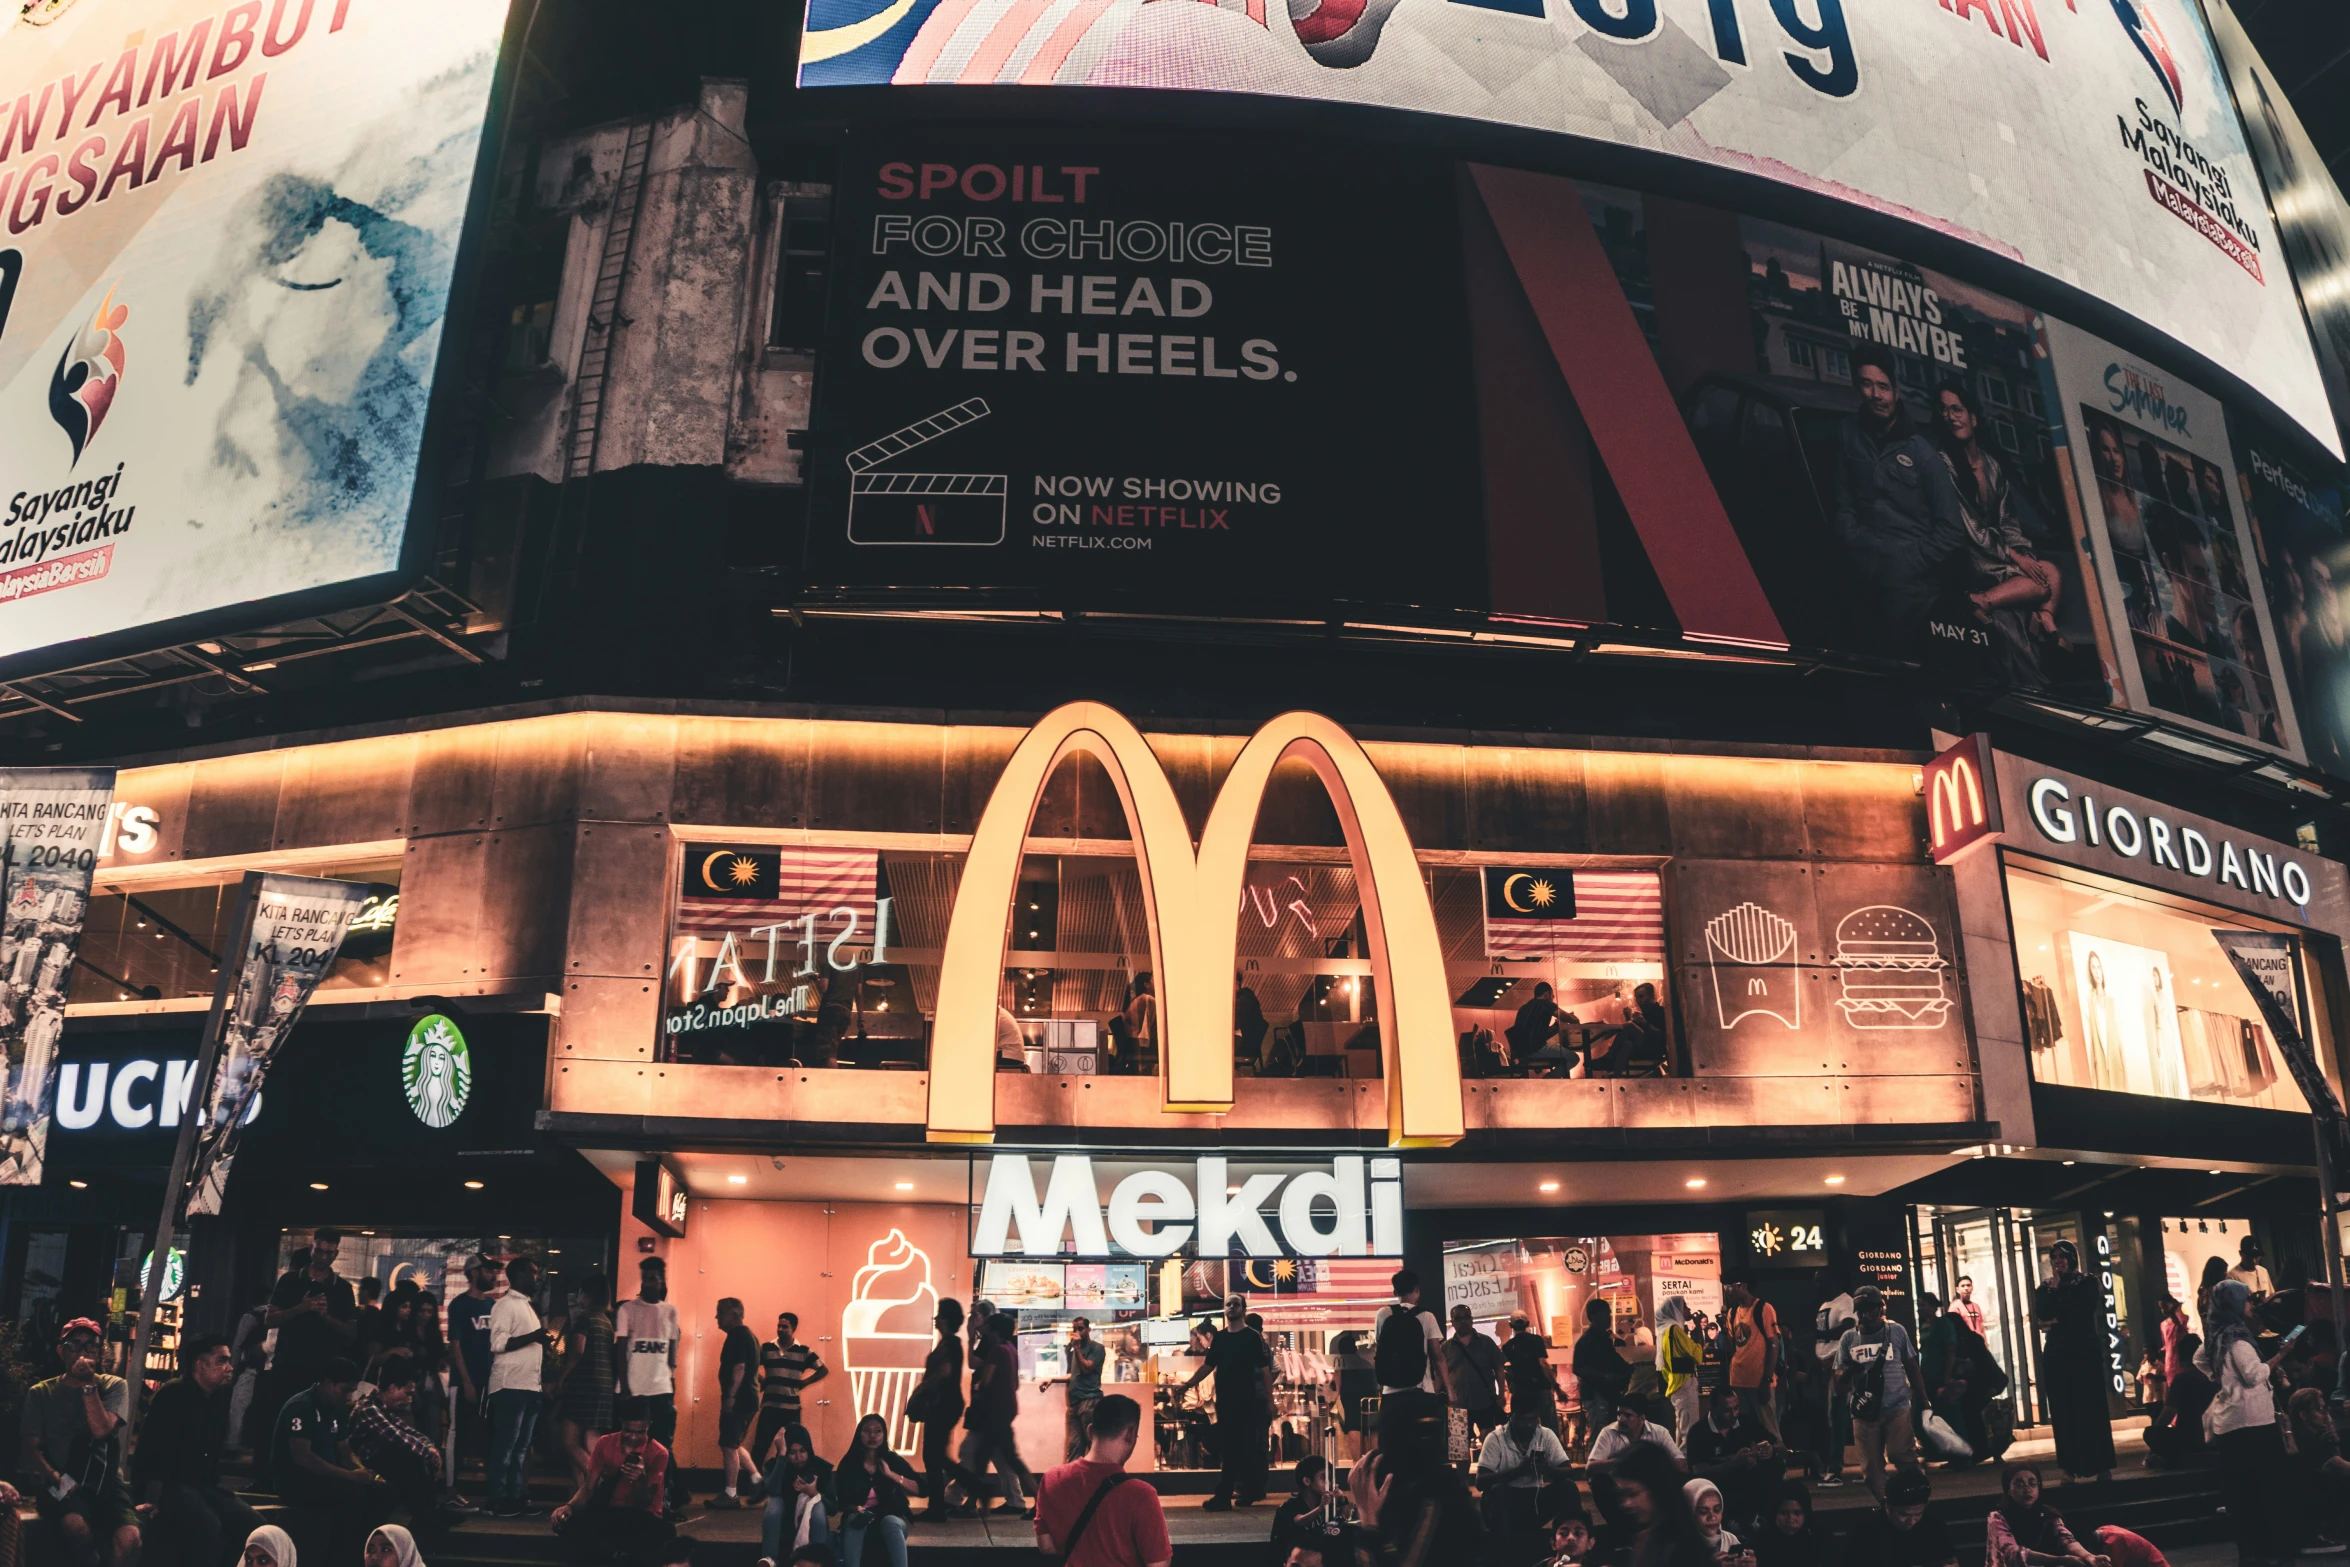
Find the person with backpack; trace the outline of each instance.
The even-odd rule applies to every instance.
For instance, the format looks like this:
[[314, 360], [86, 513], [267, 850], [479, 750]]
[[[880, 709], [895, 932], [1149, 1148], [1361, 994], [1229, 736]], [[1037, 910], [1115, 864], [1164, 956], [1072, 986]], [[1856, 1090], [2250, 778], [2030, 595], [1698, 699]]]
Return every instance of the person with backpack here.
[[1410, 1388], [1446, 1398], [1447, 1386], [1442, 1355], [1443, 1333], [1435, 1313], [1420, 1309], [1421, 1280], [1415, 1271], [1403, 1268], [1391, 1277], [1396, 1302], [1381, 1309], [1374, 1319], [1374, 1369], [1384, 1398]]
[[1888, 1321], [1881, 1291], [1866, 1285], [1853, 1294], [1857, 1325], [1844, 1334], [1836, 1354], [1837, 1389], [1849, 1399], [1864, 1482], [1882, 1506], [1886, 1495], [1883, 1468], [1888, 1457], [1903, 1474], [1922, 1476], [1924, 1471], [1915, 1440], [1913, 1414], [1917, 1390], [1926, 1386], [1923, 1371], [1908, 1332], [1900, 1323]]
[[1091, 1428], [1092, 1444], [1084, 1456], [1047, 1471], [1040, 1482], [1034, 1525], [1038, 1550], [1049, 1560], [1071, 1567], [1170, 1567], [1173, 1549], [1158, 1492], [1146, 1479], [1128, 1473], [1124, 1467], [1138, 1442], [1141, 1418], [1140, 1404], [1123, 1394], [1105, 1396], [1094, 1408]]

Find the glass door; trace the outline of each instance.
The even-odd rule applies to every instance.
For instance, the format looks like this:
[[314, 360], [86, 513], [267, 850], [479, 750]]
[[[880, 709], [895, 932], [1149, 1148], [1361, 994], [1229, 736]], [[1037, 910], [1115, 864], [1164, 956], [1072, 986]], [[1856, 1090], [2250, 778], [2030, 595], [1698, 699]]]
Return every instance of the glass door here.
[[1975, 1325], [2010, 1378], [2009, 1397], [2017, 1426], [2038, 1424], [2036, 1389], [2036, 1339], [2030, 1319], [2032, 1292], [2037, 1281], [2033, 1261], [2038, 1247], [2030, 1217], [2005, 1208], [1921, 1211], [1920, 1242], [1931, 1240], [1931, 1276], [1926, 1282], [1947, 1304]]

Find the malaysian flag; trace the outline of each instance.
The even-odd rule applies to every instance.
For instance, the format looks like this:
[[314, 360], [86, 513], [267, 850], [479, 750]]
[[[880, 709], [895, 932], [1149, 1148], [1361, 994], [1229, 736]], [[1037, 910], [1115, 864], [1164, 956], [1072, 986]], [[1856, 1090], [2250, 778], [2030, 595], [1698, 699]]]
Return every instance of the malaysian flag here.
[[1399, 1258], [1313, 1258], [1298, 1260], [1299, 1278], [1297, 1293], [1366, 1301], [1384, 1301], [1393, 1299], [1393, 1276], [1404, 1265]]
[[816, 914], [828, 937], [838, 931], [822, 917], [843, 906], [855, 910], [861, 936], [869, 938], [873, 925], [879, 853], [871, 849], [699, 843], [686, 846], [681, 882], [677, 934], [716, 937]]
[[1591, 962], [1664, 962], [1665, 948], [1661, 879], [1656, 872], [1575, 871], [1486, 868], [1485, 948], [1488, 957], [1541, 958]]

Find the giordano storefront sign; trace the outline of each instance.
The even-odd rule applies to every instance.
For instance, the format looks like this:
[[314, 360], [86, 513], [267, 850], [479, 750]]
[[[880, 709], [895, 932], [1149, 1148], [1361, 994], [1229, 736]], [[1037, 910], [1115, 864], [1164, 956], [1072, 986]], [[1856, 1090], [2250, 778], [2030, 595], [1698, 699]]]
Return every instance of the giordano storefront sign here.
[[2233, 839], [2120, 803], [2100, 803], [2093, 795], [2053, 776], [2036, 776], [2028, 786], [2029, 815], [2040, 836], [2052, 844], [2101, 849], [2122, 861], [2138, 860], [2195, 877], [2306, 908], [2312, 902], [2313, 886], [2305, 866], [2288, 854], [2265, 852], [2248, 844], [2241, 849]]
[[1063, 757], [1082, 751], [1095, 757], [1112, 781], [1135, 844], [1159, 999], [1163, 1109], [1179, 1113], [1223, 1113], [1233, 1106], [1233, 971], [1247, 858], [1265, 789], [1278, 762], [1301, 759], [1321, 777], [1341, 822], [1360, 895], [1378, 1009], [1392, 1146], [1443, 1145], [1464, 1135], [1460, 1082], [1443, 957], [1425, 883], [1398, 809], [1368, 755], [1339, 725], [1317, 714], [1287, 713], [1268, 722], [1243, 746], [1218, 792], [1196, 852], [1171, 782], [1143, 736], [1125, 717], [1101, 703], [1074, 703], [1050, 712], [1017, 745], [979, 820], [964, 867], [942, 959], [930, 1064], [927, 1136], [934, 1142], [987, 1142], [994, 1136], [995, 1029], [1014, 898], [1026, 839], [1047, 782]]
[[1092, 1158], [1081, 1154], [1052, 1158], [1040, 1188], [1036, 1160], [1009, 1152], [992, 1157], [970, 1240], [973, 1258], [1161, 1258], [1187, 1253], [1202, 1257], [1395, 1257], [1403, 1251], [1401, 1161], [1395, 1157], [1335, 1156], [1324, 1165], [1250, 1173], [1234, 1180], [1226, 1157], [1203, 1154], [1188, 1171], [1165, 1165], [1134, 1170], [1119, 1180], [1104, 1203]]

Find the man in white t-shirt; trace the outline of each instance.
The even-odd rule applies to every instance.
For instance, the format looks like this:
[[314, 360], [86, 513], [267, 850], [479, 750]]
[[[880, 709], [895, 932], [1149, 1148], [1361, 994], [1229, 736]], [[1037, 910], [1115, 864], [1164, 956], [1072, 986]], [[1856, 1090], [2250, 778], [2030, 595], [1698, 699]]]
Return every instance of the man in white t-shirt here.
[[487, 1385], [491, 1430], [490, 1459], [487, 1481], [489, 1509], [495, 1516], [530, 1517], [525, 1498], [526, 1470], [542, 1401], [542, 1366], [548, 1339], [533, 1302], [540, 1272], [534, 1258], [523, 1256], [510, 1259], [506, 1266], [507, 1290], [493, 1303], [489, 1317], [491, 1364]]
[[[641, 1259], [639, 1297], [622, 1303], [615, 1312], [616, 1397], [639, 1399], [650, 1416], [650, 1435], [674, 1456], [677, 1421], [675, 1378], [679, 1346], [679, 1320], [675, 1306], [667, 1300], [666, 1260], [655, 1255]], [[672, 1461], [665, 1480], [667, 1510], [673, 1514], [681, 1510], [686, 1496], [680, 1476], [682, 1464]]]
[[1645, 1443], [1662, 1449], [1683, 1474], [1688, 1470], [1687, 1458], [1671, 1434], [1662, 1427], [1647, 1420], [1635, 1400], [1617, 1405], [1615, 1420], [1599, 1431], [1591, 1442], [1586, 1462], [1593, 1500], [1608, 1521], [1621, 1529], [1631, 1522], [1619, 1505], [1613, 1473], [1616, 1464], [1630, 1449]]
[[[1372, 1337], [1374, 1368], [1384, 1396], [1409, 1388], [1448, 1396], [1442, 1357], [1443, 1333], [1435, 1313], [1420, 1309], [1421, 1282], [1416, 1272], [1406, 1268], [1394, 1274], [1391, 1281], [1396, 1297], [1395, 1303], [1382, 1308], [1375, 1316]], [[1416, 1352], [1401, 1325], [1392, 1336], [1387, 1330], [1391, 1317], [1416, 1320], [1421, 1329], [1421, 1341]]]

